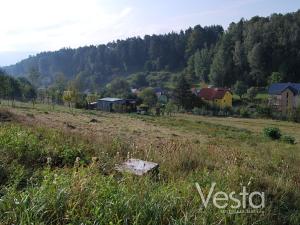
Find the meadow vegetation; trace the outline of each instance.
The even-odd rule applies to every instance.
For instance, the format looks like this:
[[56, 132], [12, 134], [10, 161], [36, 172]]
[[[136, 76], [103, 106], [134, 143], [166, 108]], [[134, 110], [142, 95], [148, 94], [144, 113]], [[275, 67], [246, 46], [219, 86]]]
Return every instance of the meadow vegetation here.
[[[93, 111], [77, 110], [71, 111], [67, 108], [38, 105], [34, 108], [23, 104], [16, 108], [0, 107], [0, 115], [6, 115], [6, 119], [1, 120], [0, 131], [0, 224], [229, 224], [273, 224], [277, 225], [288, 224], [300, 225], [300, 152], [299, 143], [300, 127], [290, 122], [281, 121], [277, 124], [285, 135], [294, 136], [296, 144], [291, 145], [286, 141], [272, 140], [264, 135], [263, 129], [271, 126], [277, 121], [246, 119], [205, 117], [180, 114], [162, 117], [130, 115], [110, 114]], [[207, 209], [201, 208], [201, 199], [195, 187], [197, 181], [207, 194], [212, 182], [217, 182], [216, 190], [240, 192], [243, 185], [250, 191], [264, 191], [266, 195], [266, 208], [256, 214], [234, 214], [224, 213], [210, 204]], [[119, 174], [114, 169], [115, 165], [131, 157], [156, 162], [160, 165], [159, 179], [153, 179], [149, 176], [137, 177], [127, 174]]]

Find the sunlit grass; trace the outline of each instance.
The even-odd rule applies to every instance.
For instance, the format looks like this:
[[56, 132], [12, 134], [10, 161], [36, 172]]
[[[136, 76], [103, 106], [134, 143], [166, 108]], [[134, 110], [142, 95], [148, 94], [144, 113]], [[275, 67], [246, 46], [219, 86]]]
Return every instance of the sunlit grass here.
[[[299, 144], [293, 145], [270, 140], [262, 135], [262, 128], [275, 121], [269, 120], [247, 120], [231, 118], [219, 118], [178, 115], [171, 117], [163, 117], [116, 115], [108, 117], [101, 113], [95, 112], [91, 115], [101, 121], [93, 125], [95, 128], [105, 126], [107, 132], [115, 128], [115, 136], [100, 132], [97, 136], [82, 130], [75, 131], [53, 127], [48, 124], [31, 124], [20, 122], [1, 123], [0, 130], [0, 218], [1, 224], [167, 224], [274, 224], [299, 224], [300, 194], [300, 159]], [[201, 200], [194, 183], [198, 182], [207, 194], [212, 182], [217, 182], [217, 190], [241, 192], [241, 185], [245, 185], [251, 191], [264, 191], [266, 195], [266, 207], [263, 214], [243, 214], [229, 215], [210, 205], [206, 210], [200, 208]], [[14, 110], [18, 116], [26, 115], [31, 121], [42, 116], [54, 119], [59, 115], [66, 121], [72, 117], [74, 126], [79, 126], [75, 122], [89, 121], [90, 115], [87, 111], [76, 111], [76, 117], [65, 107], [50, 108], [46, 105], [37, 106], [31, 110], [29, 105], [18, 105]], [[131, 157], [157, 162], [160, 166], [159, 180], [149, 177], [136, 177], [118, 174], [114, 169], [115, 165], [127, 159]], [[284, 131], [298, 130], [293, 123], [281, 122]], [[173, 138], [156, 138], [168, 130]], [[155, 129], [149, 131], [148, 139], [144, 138], [146, 128], [151, 126]], [[123, 135], [131, 132], [135, 135], [133, 140]], [[131, 142], [140, 140], [140, 145], [136, 145]], [[98, 161], [93, 163], [92, 157], [97, 157]], [[109, 121], [115, 124], [108, 127]], [[121, 123], [126, 123], [120, 130]], [[79, 163], [74, 163], [79, 156]], [[46, 109], [50, 114], [45, 114]]]

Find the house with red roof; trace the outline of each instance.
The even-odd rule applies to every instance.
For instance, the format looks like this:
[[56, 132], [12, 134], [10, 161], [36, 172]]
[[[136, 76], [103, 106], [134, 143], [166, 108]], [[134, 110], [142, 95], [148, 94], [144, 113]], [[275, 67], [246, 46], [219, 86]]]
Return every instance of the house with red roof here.
[[207, 102], [212, 105], [221, 108], [232, 107], [232, 102], [233, 96], [230, 90], [225, 88], [215, 88], [211, 87], [213, 88], [202, 88], [198, 94], [198, 95], [203, 101]]

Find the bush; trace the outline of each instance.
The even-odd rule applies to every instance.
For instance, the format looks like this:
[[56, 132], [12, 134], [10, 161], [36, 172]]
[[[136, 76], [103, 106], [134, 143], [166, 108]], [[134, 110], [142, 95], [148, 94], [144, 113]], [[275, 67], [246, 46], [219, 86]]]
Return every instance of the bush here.
[[257, 113], [261, 116], [266, 117], [270, 117], [272, 115], [272, 111], [270, 107], [266, 105], [259, 105], [257, 108]]
[[223, 117], [225, 116], [229, 116], [233, 114], [233, 112], [231, 108], [223, 108], [223, 109], [218, 107], [208, 106], [204, 106], [200, 107], [194, 107], [192, 111], [193, 114], [197, 115], [201, 115], [206, 116], [204, 115], [213, 116], [219, 116]]
[[281, 132], [279, 128], [273, 127], [267, 127], [269, 128], [265, 128], [264, 131], [265, 136], [266, 136], [274, 140], [277, 140], [281, 138]]
[[241, 117], [248, 118], [250, 117], [250, 114], [247, 108], [242, 108], [241, 107], [240, 112]]
[[296, 108], [298, 109], [291, 111], [293, 112], [288, 113], [287, 119], [290, 121], [296, 122], [300, 122], [300, 107]]
[[293, 136], [287, 135], [283, 135], [285, 136], [282, 136], [281, 140], [286, 143], [291, 144], [295, 144], [296, 142], [295, 138]]
[[165, 111], [167, 115], [171, 115], [175, 113], [176, 113], [177, 109], [177, 106], [171, 101], [170, 101], [166, 104], [165, 109]]
[[13, 161], [13, 160], [26, 167], [31, 167], [34, 165], [38, 165], [44, 153], [40, 150], [43, 144], [39, 139], [37, 135], [30, 131], [22, 128], [8, 125], [9, 126], [5, 126], [1, 129], [0, 138], [0, 147], [1, 145], [0, 152], [1, 156], [5, 156], [2, 159], [8, 162]]
[[247, 90], [247, 94], [250, 100], [253, 101], [257, 95], [258, 93], [257, 88], [256, 87], [252, 87]]
[[192, 112], [194, 113], [192, 114], [198, 115], [202, 115], [205, 113], [202, 111], [205, 111], [201, 108], [196, 107], [194, 108], [193, 108]]

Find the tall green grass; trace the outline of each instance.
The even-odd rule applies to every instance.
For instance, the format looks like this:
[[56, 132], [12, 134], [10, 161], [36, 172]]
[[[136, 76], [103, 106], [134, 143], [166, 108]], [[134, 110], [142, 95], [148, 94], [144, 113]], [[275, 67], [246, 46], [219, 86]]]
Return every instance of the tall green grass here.
[[[92, 137], [82, 137], [72, 133], [37, 127], [27, 127], [23, 125], [9, 123], [0, 125], [0, 224], [224, 224], [228, 225], [235, 224], [273, 224], [277, 225], [288, 224], [299, 225], [300, 220], [299, 160], [296, 146], [273, 142], [263, 138], [258, 138], [254, 146], [255, 135], [250, 132], [224, 127], [213, 127], [209, 124], [196, 124], [204, 130], [211, 129], [216, 131], [216, 135], [212, 135], [209, 143], [199, 143], [192, 140], [166, 140], [161, 145], [142, 150], [133, 148], [126, 140], [104, 136], [96, 140]], [[241, 192], [241, 185], [245, 185], [251, 191], [264, 191], [266, 195], [266, 207], [262, 213], [254, 214], [225, 214], [210, 204], [206, 209], [200, 208], [201, 200], [194, 183], [198, 182], [207, 194], [212, 182], [217, 182], [217, 190]], [[149, 177], [135, 177], [128, 174], [120, 175], [114, 171], [114, 165], [126, 159], [128, 156], [137, 157], [158, 162], [161, 170], [159, 180], [154, 180]], [[98, 157], [98, 161], [92, 164], [92, 157]], [[77, 157], [81, 157], [79, 163], [74, 163]], [[238, 134], [244, 139], [239, 143]], [[184, 124], [183, 120], [176, 123]], [[231, 146], [237, 143], [241, 146]], [[46, 160], [51, 156], [51, 162]]]

